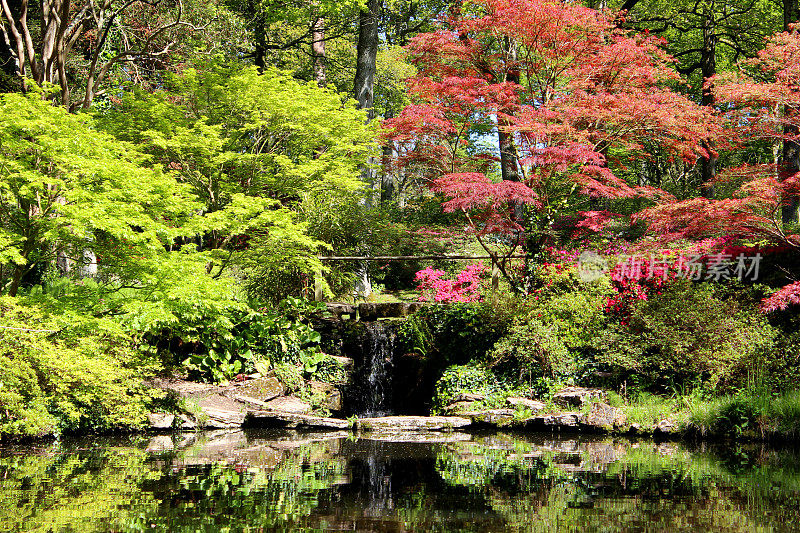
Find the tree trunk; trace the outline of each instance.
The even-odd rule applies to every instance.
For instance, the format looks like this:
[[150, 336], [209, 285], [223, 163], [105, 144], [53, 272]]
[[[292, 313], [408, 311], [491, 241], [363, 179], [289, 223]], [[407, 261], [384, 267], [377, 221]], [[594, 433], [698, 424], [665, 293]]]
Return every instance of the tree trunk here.
[[[374, 86], [379, 39], [378, 24], [381, 6], [381, 0], [367, 0], [365, 6], [359, 16], [359, 34], [357, 46], [357, 60], [354, 84], [354, 93], [359, 109], [367, 109], [367, 121], [374, 119]], [[361, 263], [359, 271], [360, 279], [355, 289], [365, 297], [371, 293], [371, 286], [366, 263]], [[369, 158], [362, 170], [362, 180], [370, 186], [374, 188], [375, 174], [372, 167], [375, 163], [374, 158]], [[371, 202], [369, 197], [366, 202]]]
[[380, 0], [367, 0], [365, 10], [361, 11], [359, 18], [359, 35], [357, 47], [357, 59], [354, 89], [355, 98], [358, 103], [358, 108], [370, 110], [368, 117], [370, 120], [375, 116], [372, 110], [374, 101], [374, 82], [376, 70], [376, 63], [379, 40], [378, 27], [380, 8]]
[[[792, 176], [800, 170], [800, 146], [796, 140], [784, 140], [783, 144], [779, 174], [784, 179]], [[800, 199], [794, 195], [789, 198], [784, 199], [784, 204], [782, 208], [782, 223], [787, 224], [795, 224], [800, 222]], [[784, 30], [789, 31], [791, 25], [797, 23], [799, 14], [798, 0], [783, 0]], [[797, 126], [786, 124], [784, 128], [784, 134], [787, 139], [791, 137], [796, 138], [799, 132]], [[793, 116], [799, 111], [791, 106], [787, 106], [784, 112], [787, 116]]]
[[[707, 82], [716, 74], [716, 58], [717, 38], [715, 24], [715, 15], [713, 3], [706, 10], [704, 14], [703, 31], [703, 45], [701, 53], [701, 71], [703, 82], [701, 101], [701, 105], [711, 107], [715, 104], [712, 88]], [[712, 154], [714, 147], [712, 141], [708, 140], [703, 143], [703, 147], [709, 152], [709, 157], [702, 157], [700, 161], [701, 169], [701, 193], [703, 197], [711, 199], [715, 197], [714, 183], [716, 178], [716, 167], [717, 157]]]
[[[391, 202], [395, 194], [395, 187], [394, 172], [389, 169], [389, 162], [391, 161], [393, 153], [393, 141], [387, 140], [385, 145], [383, 147], [382, 169], [381, 178], [381, 204], [386, 204]], [[387, 119], [392, 118], [393, 114], [391, 111], [387, 111], [385, 118]]]
[[319, 87], [324, 87], [327, 85], [326, 72], [326, 67], [325, 32], [325, 21], [324, 17], [318, 17], [313, 24], [312, 33], [312, 55], [314, 78]]

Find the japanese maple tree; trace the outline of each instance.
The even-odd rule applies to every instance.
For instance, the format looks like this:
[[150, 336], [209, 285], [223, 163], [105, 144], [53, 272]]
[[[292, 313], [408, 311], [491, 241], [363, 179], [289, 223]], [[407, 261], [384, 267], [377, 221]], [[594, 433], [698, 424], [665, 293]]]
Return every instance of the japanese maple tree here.
[[[800, 35], [793, 31], [778, 34], [771, 38], [756, 59], [742, 63], [740, 72], [717, 77], [713, 81], [716, 99], [725, 111], [726, 137], [740, 147], [756, 146], [760, 142], [770, 163], [744, 164], [721, 173], [717, 176], [715, 184], [719, 190], [729, 189], [733, 192], [727, 197], [714, 200], [698, 198], [680, 201], [665, 196], [657, 206], [645, 210], [640, 216], [663, 241], [714, 239], [722, 247], [738, 242], [755, 243], [800, 251], [800, 237], [795, 214], [800, 193], [800, 175], [796, 161], [800, 134], [800, 60]], [[800, 302], [800, 281], [787, 285], [763, 303], [766, 310], [784, 309]], [[773, 159], [770, 150], [779, 143], [784, 145], [783, 157]]]
[[[617, 15], [589, 9], [573, 3], [550, 0], [477, 0], [461, 3], [438, 32], [418, 35], [408, 47], [419, 74], [408, 82], [415, 102], [385, 124], [399, 155], [394, 164], [413, 169], [430, 181], [433, 190], [444, 195], [446, 211], [465, 211], [483, 247], [493, 255], [503, 274], [511, 281], [506, 260], [521, 246], [533, 258], [547, 241], [557, 216], [579, 213], [597, 219], [600, 199], [644, 197], [660, 198], [661, 192], [645, 183], [628, 183], [618, 175], [626, 160], [644, 155], [652, 144], [660, 146], [676, 157], [691, 161], [710, 155], [701, 148], [703, 141], [720, 133], [714, 115], [669, 88], [680, 81], [658, 40], [645, 35], [634, 35], [620, 30], [614, 22]], [[489, 138], [498, 139], [498, 149], [484, 146]], [[503, 248], [492, 244], [500, 235]]]

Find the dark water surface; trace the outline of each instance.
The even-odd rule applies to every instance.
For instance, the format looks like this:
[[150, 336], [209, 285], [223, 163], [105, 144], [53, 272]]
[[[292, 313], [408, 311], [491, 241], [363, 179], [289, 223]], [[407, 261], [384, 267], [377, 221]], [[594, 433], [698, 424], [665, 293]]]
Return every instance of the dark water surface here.
[[417, 435], [417, 442], [395, 437], [350, 438], [347, 433], [296, 433], [285, 430], [67, 442], [39, 447], [0, 447], [0, 531], [573, 531], [800, 531], [800, 452], [795, 449], [726, 445], [694, 447], [673, 443], [510, 434], [469, 435], [460, 433]]

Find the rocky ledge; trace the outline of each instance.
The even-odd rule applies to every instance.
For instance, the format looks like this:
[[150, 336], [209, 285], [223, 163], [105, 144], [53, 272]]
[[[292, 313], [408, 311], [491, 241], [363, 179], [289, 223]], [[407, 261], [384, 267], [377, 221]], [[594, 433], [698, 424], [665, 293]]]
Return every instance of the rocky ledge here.
[[[150, 414], [150, 426], [153, 431], [212, 429], [231, 429], [243, 427], [270, 428], [294, 428], [326, 430], [346, 430], [387, 434], [407, 432], [445, 432], [464, 429], [503, 428], [534, 431], [641, 434], [665, 437], [675, 435], [680, 431], [671, 420], [663, 420], [652, 427], [644, 428], [635, 424], [629, 424], [623, 412], [603, 402], [595, 391], [566, 390], [561, 403], [564, 407], [581, 407], [582, 412], [572, 410], [548, 412], [545, 403], [525, 398], [509, 398], [505, 409], [477, 409], [483, 397], [473, 394], [459, 396], [447, 409], [449, 416], [397, 416], [345, 419], [314, 416], [310, 414], [311, 406], [299, 398], [286, 394], [283, 386], [275, 377], [265, 376], [242, 383], [223, 387], [174, 379], [158, 381], [152, 385], [180, 398], [188, 413], [180, 414], [154, 413]], [[340, 401], [335, 390], [324, 389], [332, 403]]]

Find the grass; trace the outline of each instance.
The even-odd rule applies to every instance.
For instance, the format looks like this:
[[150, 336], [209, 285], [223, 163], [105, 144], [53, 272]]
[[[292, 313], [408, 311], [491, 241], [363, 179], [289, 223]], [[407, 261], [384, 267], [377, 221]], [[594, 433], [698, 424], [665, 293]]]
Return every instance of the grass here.
[[643, 427], [653, 426], [665, 419], [669, 419], [680, 426], [685, 424], [687, 415], [678, 398], [667, 398], [647, 393], [640, 393], [635, 399], [627, 401], [616, 393], [610, 392], [608, 396], [609, 404], [620, 409], [626, 414], [628, 422], [632, 424], [638, 424]]
[[725, 433], [733, 435], [764, 436], [775, 434], [795, 437], [800, 436], [800, 391], [792, 391], [776, 396], [766, 393], [742, 393], [737, 395], [722, 397], [712, 400], [691, 405], [690, 422], [703, 432]]

